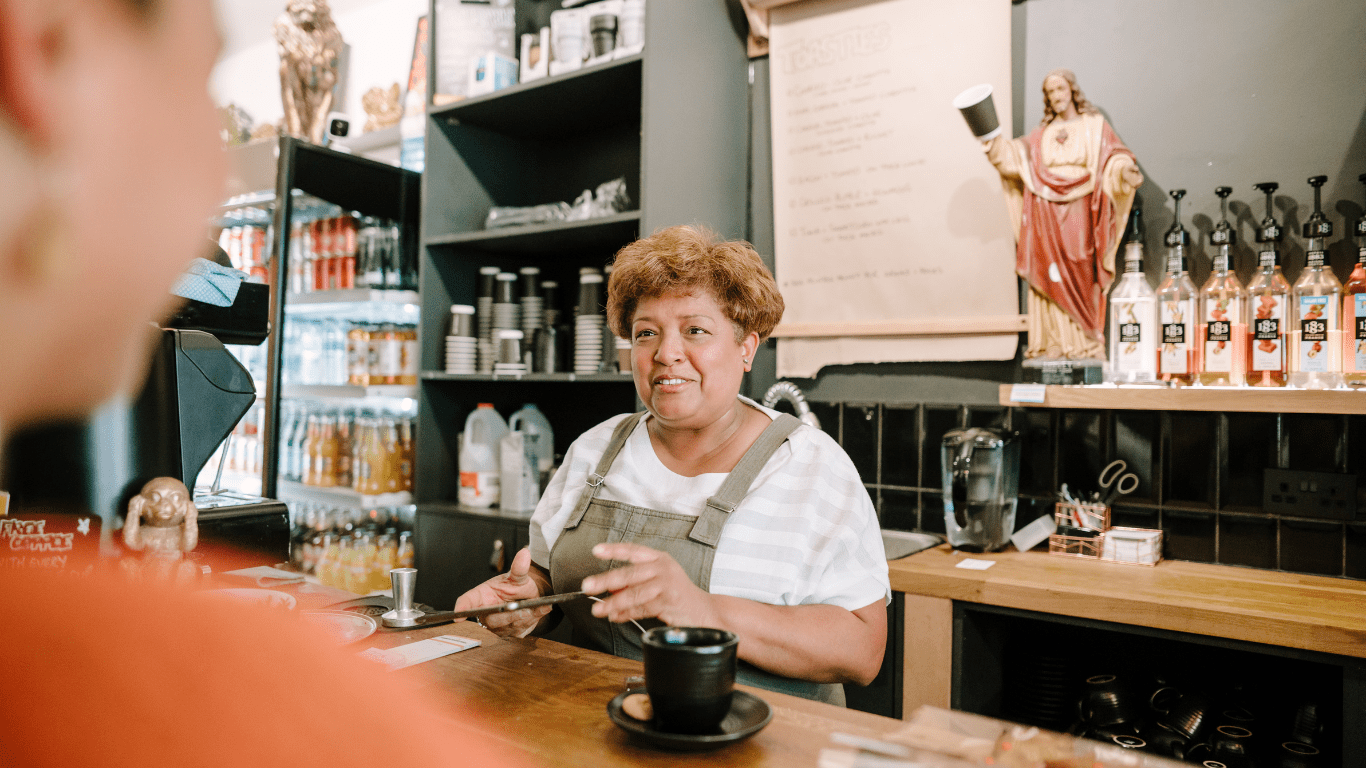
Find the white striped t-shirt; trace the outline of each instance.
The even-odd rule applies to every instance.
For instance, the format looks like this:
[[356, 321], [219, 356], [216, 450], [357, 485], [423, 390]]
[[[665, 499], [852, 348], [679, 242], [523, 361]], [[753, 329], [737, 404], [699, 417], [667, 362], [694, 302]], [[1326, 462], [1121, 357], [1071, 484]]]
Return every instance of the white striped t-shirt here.
[[[853, 610], [890, 597], [887, 565], [875, 509], [850, 459], [834, 440], [821, 431], [804, 424], [798, 427], [767, 463], [725, 525], [714, 556], [709, 592], [778, 605], [830, 604]], [[598, 498], [671, 513], [697, 516], [709, 497], [716, 495], [727, 473], [708, 473], [689, 478], [670, 471], [656, 456], [646, 429], [647, 415], [634, 429], [599, 489]], [[530, 524], [530, 545], [533, 561], [548, 570], [550, 552], [584, 490], [588, 474], [595, 469], [615, 429], [627, 413], [598, 424], [574, 441], [537, 507]], [[741, 397], [742, 401], [776, 418], [779, 413]]]

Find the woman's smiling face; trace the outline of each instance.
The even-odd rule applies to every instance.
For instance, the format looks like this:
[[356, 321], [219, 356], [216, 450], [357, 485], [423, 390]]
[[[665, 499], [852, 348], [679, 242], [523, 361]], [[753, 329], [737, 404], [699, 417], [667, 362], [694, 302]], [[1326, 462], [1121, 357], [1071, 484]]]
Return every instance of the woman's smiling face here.
[[632, 370], [638, 395], [662, 426], [678, 429], [699, 429], [715, 422], [735, 404], [742, 380], [758, 344], [758, 335], [752, 333], [737, 341], [738, 330], [710, 292], [680, 292], [640, 300], [632, 320]]

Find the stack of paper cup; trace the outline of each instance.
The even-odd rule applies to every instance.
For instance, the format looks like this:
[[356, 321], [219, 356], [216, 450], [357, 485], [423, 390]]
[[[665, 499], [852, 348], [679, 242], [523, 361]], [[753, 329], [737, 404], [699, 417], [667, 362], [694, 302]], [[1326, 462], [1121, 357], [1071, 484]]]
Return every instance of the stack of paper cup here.
[[493, 340], [492, 308], [497, 277], [501, 270], [495, 266], [481, 267], [476, 300], [477, 350], [477, 371], [485, 373], [491, 372], [496, 352]]
[[534, 332], [543, 325], [543, 312], [544, 306], [540, 282], [540, 269], [536, 267], [525, 267], [519, 270], [520, 278], [521, 329], [524, 334], [524, 338], [529, 340], [534, 336]]
[[591, 268], [583, 268], [580, 274], [580, 289], [578, 309], [575, 321], [574, 372], [584, 374], [597, 373], [602, 359], [602, 342], [605, 326], [605, 318], [601, 311], [601, 292], [603, 277], [601, 273]]
[[560, 321], [560, 311], [557, 307], [558, 291], [558, 281], [546, 280], [541, 282], [542, 309], [542, 327], [556, 327]]
[[520, 330], [512, 329], [504, 329], [497, 332], [498, 340], [498, 361], [494, 365], [493, 372], [497, 375], [510, 375], [521, 376], [528, 372], [527, 366], [524, 361], [522, 350], [524, 334]]
[[473, 333], [475, 307], [468, 305], [452, 305], [451, 310], [450, 327], [446, 340], [445, 371], [452, 374], [472, 374], [477, 372], [477, 339]]
[[[491, 311], [492, 317], [492, 332], [494, 344], [499, 344], [500, 332], [506, 330], [521, 330], [521, 307], [515, 298], [517, 274], [508, 272], [501, 272], [496, 277], [493, 302]], [[501, 362], [501, 354], [496, 346], [492, 353], [497, 357], [495, 362]]]

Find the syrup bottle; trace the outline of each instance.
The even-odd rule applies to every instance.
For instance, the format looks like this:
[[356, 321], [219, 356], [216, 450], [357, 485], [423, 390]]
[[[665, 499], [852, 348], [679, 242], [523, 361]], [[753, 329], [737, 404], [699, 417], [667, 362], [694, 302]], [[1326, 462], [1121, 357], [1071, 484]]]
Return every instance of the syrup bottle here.
[[1311, 389], [1331, 389], [1342, 385], [1342, 328], [1340, 311], [1342, 304], [1342, 287], [1327, 263], [1326, 240], [1332, 233], [1332, 225], [1321, 209], [1321, 188], [1327, 180], [1327, 176], [1315, 176], [1307, 180], [1314, 190], [1314, 211], [1304, 225], [1302, 234], [1308, 242], [1306, 267], [1294, 286], [1292, 304], [1295, 313], [1291, 328], [1291, 385]]
[[1109, 299], [1110, 339], [1109, 365], [1106, 378], [1113, 383], [1152, 383], [1156, 377], [1156, 298], [1143, 270], [1144, 230], [1140, 200], [1134, 200], [1124, 241], [1124, 271], [1111, 290]]
[[1276, 245], [1283, 231], [1273, 216], [1273, 196], [1279, 185], [1275, 182], [1254, 184], [1254, 188], [1266, 195], [1266, 215], [1259, 227], [1255, 240], [1261, 244], [1257, 269], [1248, 286], [1247, 319], [1249, 352], [1246, 358], [1248, 368], [1247, 381], [1250, 386], [1286, 386], [1286, 310], [1290, 288], [1282, 273]]
[[1244, 314], [1247, 292], [1231, 268], [1231, 250], [1236, 241], [1236, 233], [1227, 220], [1227, 199], [1232, 192], [1232, 187], [1221, 186], [1214, 191], [1221, 201], [1221, 220], [1210, 234], [1210, 245], [1215, 249], [1210, 276], [1200, 291], [1200, 370], [1197, 380], [1204, 385], [1239, 386], [1245, 381], [1246, 327]]
[[[1343, 289], [1344, 346], [1343, 355], [1345, 382], [1351, 386], [1366, 386], [1366, 213], [1355, 221], [1354, 232], [1358, 245], [1358, 260]], [[1366, 174], [1361, 174], [1358, 180], [1366, 185]]]
[[1180, 224], [1180, 200], [1187, 193], [1183, 188], [1169, 192], [1175, 203], [1175, 219], [1170, 229], [1165, 233], [1164, 241], [1168, 249], [1167, 272], [1157, 291], [1157, 299], [1161, 329], [1160, 347], [1157, 362], [1159, 380], [1178, 385], [1188, 385], [1194, 382], [1197, 346], [1194, 331], [1197, 323], [1196, 306], [1197, 290], [1189, 276], [1186, 249], [1190, 242], [1189, 232]]

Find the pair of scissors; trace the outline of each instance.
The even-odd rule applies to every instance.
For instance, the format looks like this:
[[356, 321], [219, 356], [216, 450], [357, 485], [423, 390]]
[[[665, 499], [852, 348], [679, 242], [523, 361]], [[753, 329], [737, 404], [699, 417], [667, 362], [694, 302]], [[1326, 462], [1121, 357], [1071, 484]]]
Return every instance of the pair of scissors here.
[[1098, 481], [1099, 487], [1105, 491], [1101, 503], [1108, 507], [1115, 497], [1130, 494], [1137, 489], [1139, 482], [1137, 475], [1133, 473], [1126, 473], [1127, 465], [1124, 460], [1115, 460], [1105, 467], [1100, 474]]

